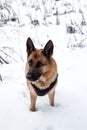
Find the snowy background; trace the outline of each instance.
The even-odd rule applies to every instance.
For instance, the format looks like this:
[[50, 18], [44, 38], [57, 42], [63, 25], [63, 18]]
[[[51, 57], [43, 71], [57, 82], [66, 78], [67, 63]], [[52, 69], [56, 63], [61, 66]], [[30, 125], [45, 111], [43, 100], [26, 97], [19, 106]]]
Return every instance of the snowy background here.
[[[0, 130], [87, 130], [87, 70], [87, 1], [85, 0], [25, 0], [0, 0]], [[49, 39], [53, 40], [54, 46], [54, 54], [53, 56], [56, 60], [58, 64], [59, 76], [59, 80], [56, 89], [55, 103], [55, 107], [51, 107], [49, 104], [48, 96], [38, 97], [37, 104], [37, 111], [32, 113], [29, 109], [30, 105], [29, 91], [26, 85], [25, 73], [26, 53], [26, 40], [30, 36], [34, 43], [37, 48], [43, 48]]]

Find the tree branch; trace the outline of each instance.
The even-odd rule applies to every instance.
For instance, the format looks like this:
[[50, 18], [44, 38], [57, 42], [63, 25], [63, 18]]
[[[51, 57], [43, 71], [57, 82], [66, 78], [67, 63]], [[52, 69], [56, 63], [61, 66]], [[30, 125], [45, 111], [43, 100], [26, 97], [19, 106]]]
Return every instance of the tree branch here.
[[16, 62], [17, 62], [14, 58], [9, 55], [2, 50], [0, 50], [0, 51], [6, 55], [7, 56], [14, 60]]
[[[2, 59], [0, 60], [1, 64], [3, 64], [3, 62], [7, 64], [9, 64], [10, 63], [5, 60], [5, 59], [2, 58], [0, 55], [0, 59]], [[1, 60], [3, 60], [1, 61]], [[2, 62], [2, 61], [4, 61]]]
[[0, 73], [0, 79], [2, 82], [2, 78]]
[[23, 61], [24, 61], [22, 56], [16, 51], [12, 48], [8, 47], [2, 47], [3, 49], [7, 49], [11, 50], [17, 54], [21, 59]]

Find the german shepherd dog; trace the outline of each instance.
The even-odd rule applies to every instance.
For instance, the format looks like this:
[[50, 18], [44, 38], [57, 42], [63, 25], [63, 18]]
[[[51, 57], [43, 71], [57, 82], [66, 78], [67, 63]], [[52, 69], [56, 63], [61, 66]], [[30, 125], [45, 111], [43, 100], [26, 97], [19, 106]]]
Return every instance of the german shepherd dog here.
[[36, 111], [36, 102], [37, 96], [43, 96], [47, 94], [48, 94], [50, 101], [50, 105], [53, 106], [54, 106], [55, 87], [57, 80], [58, 73], [57, 70], [57, 65], [55, 61], [52, 56], [53, 52], [53, 47], [54, 49], [53, 42], [50, 40], [48, 41], [44, 48], [45, 49], [39, 49], [35, 48], [35, 47], [32, 40], [30, 39], [32, 38], [28, 38], [26, 43], [27, 53], [27, 61], [25, 69], [25, 71], [27, 82], [27, 86], [29, 87], [30, 91], [30, 95], [31, 105], [30, 110], [32, 111]]

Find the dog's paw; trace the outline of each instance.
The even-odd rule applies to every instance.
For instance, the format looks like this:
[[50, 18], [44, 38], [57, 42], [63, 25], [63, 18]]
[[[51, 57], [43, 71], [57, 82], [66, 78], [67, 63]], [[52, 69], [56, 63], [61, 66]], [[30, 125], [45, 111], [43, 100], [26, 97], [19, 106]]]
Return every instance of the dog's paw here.
[[36, 112], [37, 110], [34, 108], [30, 108], [31, 113], [32, 112]]

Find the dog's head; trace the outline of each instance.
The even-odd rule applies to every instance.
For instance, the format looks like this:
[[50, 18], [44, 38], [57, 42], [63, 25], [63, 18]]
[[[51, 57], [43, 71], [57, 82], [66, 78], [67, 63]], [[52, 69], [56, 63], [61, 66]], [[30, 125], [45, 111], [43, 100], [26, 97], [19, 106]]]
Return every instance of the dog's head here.
[[45, 49], [36, 49], [31, 39], [29, 38], [28, 38], [26, 43], [27, 51], [27, 66], [26, 64], [27, 68], [26, 77], [29, 81], [33, 82], [39, 79], [42, 75], [48, 71], [49, 71], [49, 67], [51, 70], [50, 65], [52, 60], [51, 60], [53, 52], [53, 48], [54, 48], [53, 44], [51, 40], [48, 41], [44, 48]]

